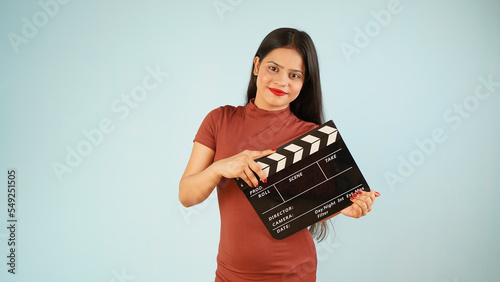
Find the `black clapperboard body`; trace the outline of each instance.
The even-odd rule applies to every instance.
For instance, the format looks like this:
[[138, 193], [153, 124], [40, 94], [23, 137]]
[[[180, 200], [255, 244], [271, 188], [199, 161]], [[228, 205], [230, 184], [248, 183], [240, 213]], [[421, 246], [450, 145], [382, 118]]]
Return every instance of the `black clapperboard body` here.
[[234, 179], [238, 186], [244, 193], [274, 239], [283, 239], [309, 226], [334, 214], [351, 205], [350, 197], [358, 191], [370, 191], [369, 187], [339, 133], [332, 120], [322, 125], [278, 148], [275, 153], [256, 160], [267, 177], [267, 183], [260, 182], [258, 187], [250, 187], [242, 180], [238, 178]]

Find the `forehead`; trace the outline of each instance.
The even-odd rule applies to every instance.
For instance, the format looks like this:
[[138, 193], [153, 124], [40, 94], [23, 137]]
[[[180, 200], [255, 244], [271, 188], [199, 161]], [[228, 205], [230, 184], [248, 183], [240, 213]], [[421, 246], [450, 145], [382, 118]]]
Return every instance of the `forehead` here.
[[266, 63], [272, 61], [282, 66], [287, 69], [292, 69], [304, 71], [304, 65], [302, 57], [296, 50], [288, 48], [277, 48], [272, 51], [266, 56], [264, 57], [263, 62]]

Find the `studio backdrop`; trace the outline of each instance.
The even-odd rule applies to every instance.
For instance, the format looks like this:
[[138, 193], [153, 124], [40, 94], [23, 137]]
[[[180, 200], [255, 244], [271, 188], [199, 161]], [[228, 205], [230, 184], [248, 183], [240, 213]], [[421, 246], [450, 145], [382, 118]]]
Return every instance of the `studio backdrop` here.
[[318, 260], [318, 281], [419, 281], [440, 282], [497, 281], [500, 277], [500, 222], [498, 214], [500, 155], [500, 1], [405, 0], [265, 1], [236, 0], [146, 1], [7, 0], [0, 3], [0, 281], [214, 281], [220, 226], [216, 193], [199, 205], [186, 209], [178, 202], [178, 184], [189, 157], [195, 135], [206, 113], [222, 105], [244, 105], [253, 57], [264, 36], [278, 27], [294, 27], [311, 35], [318, 52], [326, 118], [334, 121], [370, 187], [381, 193], [369, 215], [358, 220], [340, 215], [333, 219], [331, 236], [316, 244]]

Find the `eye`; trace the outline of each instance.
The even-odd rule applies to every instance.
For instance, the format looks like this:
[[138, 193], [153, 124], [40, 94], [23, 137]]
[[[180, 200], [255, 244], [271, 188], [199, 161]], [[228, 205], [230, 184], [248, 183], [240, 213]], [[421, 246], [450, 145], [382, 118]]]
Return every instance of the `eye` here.
[[299, 74], [295, 73], [291, 73], [290, 76], [292, 79], [300, 79], [301, 77]]
[[268, 66], [269, 70], [273, 71], [274, 72], [278, 70], [275, 66], [269, 66], [269, 68]]

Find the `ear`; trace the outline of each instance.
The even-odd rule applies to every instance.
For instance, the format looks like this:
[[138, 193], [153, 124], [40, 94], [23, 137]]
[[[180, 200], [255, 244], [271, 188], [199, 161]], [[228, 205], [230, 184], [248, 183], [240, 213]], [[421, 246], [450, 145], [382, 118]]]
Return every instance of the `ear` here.
[[254, 67], [253, 74], [257, 76], [259, 71], [260, 65], [260, 59], [257, 55], [254, 59]]

